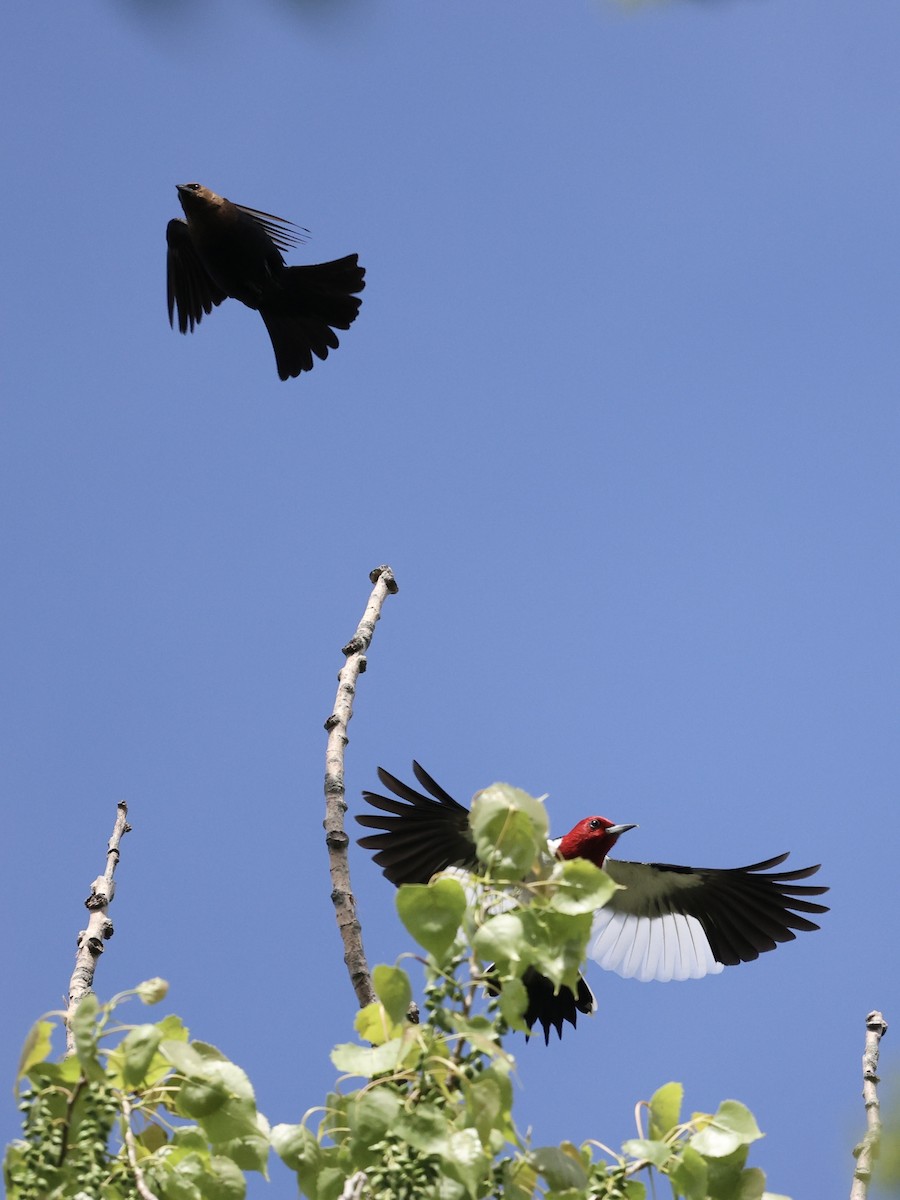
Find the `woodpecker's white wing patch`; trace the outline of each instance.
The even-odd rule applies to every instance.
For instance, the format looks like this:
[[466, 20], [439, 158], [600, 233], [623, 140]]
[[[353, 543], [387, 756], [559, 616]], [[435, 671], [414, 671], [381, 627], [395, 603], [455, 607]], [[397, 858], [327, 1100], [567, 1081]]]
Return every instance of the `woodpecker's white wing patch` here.
[[691, 906], [687, 898], [705, 887], [704, 873], [683, 868], [669, 869], [656, 865], [607, 860], [605, 868], [614, 880], [622, 885], [609, 904], [595, 914], [588, 955], [600, 965], [627, 978], [664, 981], [698, 978], [723, 971], [723, 965], [715, 959], [702, 923], [698, 918], [682, 910]]
[[698, 978], [723, 971], [723, 965], [714, 959], [701, 923], [696, 918], [679, 913], [650, 917], [617, 911], [608, 906], [596, 911], [587, 955], [605, 969], [611, 970], [626, 978], [665, 981]]

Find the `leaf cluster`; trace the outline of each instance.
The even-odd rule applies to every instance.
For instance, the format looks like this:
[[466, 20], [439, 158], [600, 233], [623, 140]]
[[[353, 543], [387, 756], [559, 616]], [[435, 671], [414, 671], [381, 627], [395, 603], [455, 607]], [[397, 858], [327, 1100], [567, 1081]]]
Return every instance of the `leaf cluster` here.
[[665, 1175], [674, 1196], [692, 1200], [760, 1200], [766, 1194], [763, 1172], [746, 1166], [749, 1145], [762, 1136], [751, 1114], [735, 1101], [725, 1101], [714, 1114], [698, 1114], [681, 1121], [682, 1086], [668, 1083], [645, 1105], [650, 1127], [616, 1153], [597, 1143], [538, 1147], [516, 1129], [512, 1113], [514, 1060], [503, 1044], [510, 1029], [522, 1030], [526, 996], [522, 978], [527, 969], [539, 970], [557, 987], [575, 985], [595, 910], [607, 901], [617, 886], [588, 861], [559, 862], [546, 856], [546, 816], [540, 801], [499, 783], [476, 796], [470, 821], [484, 874], [465, 883], [449, 874], [398, 890], [397, 904], [402, 923], [424, 951], [424, 1022], [411, 1019], [412, 982], [402, 967], [378, 967], [372, 975], [377, 1000], [359, 1013], [354, 1024], [361, 1041], [336, 1047], [331, 1058], [340, 1072], [364, 1080], [356, 1090], [333, 1092], [325, 1106], [297, 1125], [277, 1125], [272, 1132], [273, 1147], [297, 1175], [300, 1191], [311, 1200], [334, 1200], [351, 1194], [363, 1200], [480, 1200], [484, 1197], [524, 1200], [540, 1194], [551, 1200], [644, 1200], [647, 1176]]
[[496, 784], [475, 798], [471, 823], [484, 873], [465, 883], [449, 875], [398, 891], [398, 911], [422, 953], [414, 956], [425, 972], [420, 1014], [413, 1006], [413, 981], [401, 965], [376, 967], [372, 978], [377, 999], [355, 1016], [356, 1041], [334, 1047], [331, 1058], [341, 1076], [334, 1091], [299, 1123], [270, 1126], [258, 1109], [246, 1074], [213, 1046], [192, 1038], [177, 1016], [135, 1024], [117, 1024], [119, 1005], [136, 994], [148, 1005], [164, 997], [166, 984], [155, 979], [103, 1005], [91, 994], [78, 1006], [73, 1023], [75, 1054], [53, 1062], [51, 1036], [61, 1013], [38, 1020], [26, 1042], [18, 1074], [24, 1135], [7, 1149], [4, 1171], [9, 1200], [243, 1200], [249, 1170], [265, 1174], [270, 1147], [295, 1174], [300, 1192], [311, 1200], [531, 1200], [643, 1200], [655, 1175], [665, 1176], [676, 1200], [763, 1200], [764, 1173], [746, 1165], [749, 1146], [761, 1136], [752, 1115], [736, 1101], [724, 1101], [715, 1113], [681, 1118], [682, 1087], [670, 1082], [639, 1108], [648, 1125], [616, 1152], [598, 1142], [541, 1146], [515, 1128], [513, 1113], [515, 1060], [505, 1045], [511, 1030], [524, 1030], [525, 971], [538, 970], [557, 987], [575, 985], [595, 909], [607, 901], [616, 885], [588, 862], [557, 862], [546, 854], [546, 817], [541, 803], [514, 788]]
[[163, 980], [151, 980], [103, 1005], [90, 993], [80, 1004], [73, 1018], [75, 1053], [59, 1062], [51, 1061], [52, 1035], [61, 1014], [51, 1014], [37, 1022], [25, 1043], [18, 1075], [24, 1137], [9, 1145], [3, 1167], [8, 1200], [78, 1200], [85, 1195], [102, 1200], [134, 1200], [138, 1176], [149, 1193], [163, 1200], [241, 1200], [246, 1192], [245, 1170], [265, 1172], [269, 1151], [269, 1126], [256, 1108], [253, 1089], [245, 1073], [213, 1046], [189, 1039], [188, 1031], [178, 1017], [171, 1014], [154, 1023], [114, 1025], [114, 1013], [122, 1002], [135, 995], [152, 1005], [167, 993]]

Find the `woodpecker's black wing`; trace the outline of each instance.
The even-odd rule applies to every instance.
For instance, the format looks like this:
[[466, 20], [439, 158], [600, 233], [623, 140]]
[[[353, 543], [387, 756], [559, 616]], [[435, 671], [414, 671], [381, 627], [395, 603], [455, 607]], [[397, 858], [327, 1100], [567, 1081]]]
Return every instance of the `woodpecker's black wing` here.
[[772, 871], [789, 856], [784, 854], [764, 861], [733, 869], [693, 868], [664, 863], [635, 863], [608, 859], [603, 868], [622, 888], [596, 916], [588, 955], [604, 967], [627, 977], [661, 980], [695, 978], [741, 962], [748, 962], [796, 937], [795, 931], [812, 931], [820, 927], [803, 914], [822, 914], [828, 907], [805, 898], [825, 894], [827, 887], [799, 883], [819, 871], [819, 865], [780, 872]]
[[[375, 852], [374, 859], [388, 879], [397, 886], [408, 883], [425, 884], [437, 873], [450, 867], [474, 869], [478, 866], [466, 808], [454, 800], [418, 763], [413, 762], [413, 770], [417, 780], [429, 795], [417, 791], [379, 767], [378, 774], [382, 783], [397, 799], [364, 790], [363, 797], [380, 812], [357, 815], [356, 820], [364, 826], [382, 831], [359, 839], [359, 845]], [[529, 1031], [536, 1023], [541, 1026], [547, 1044], [553, 1028], [561, 1038], [563, 1021], [575, 1026], [578, 1012], [589, 1015], [596, 1010], [596, 1000], [588, 984], [580, 976], [575, 992], [565, 986], [556, 990], [553, 983], [531, 966], [521, 976], [528, 996], [524, 1020]]]
[[417, 782], [431, 795], [426, 795], [405, 784], [382, 768], [378, 768], [379, 779], [396, 799], [368, 791], [363, 792], [364, 800], [380, 811], [378, 815], [370, 813], [356, 816], [362, 826], [383, 831], [357, 840], [364, 849], [376, 851], [373, 859], [382, 869], [386, 878], [396, 886], [408, 883], [426, 883], [437, 873], [449, 867], [477, 868], [477, 859], [468, 819], [468, 810], [445, 792], [416, 761], [412, 764]]
[[208, 314], [226, 298], [226, 294], [211, 279], [196, 253], [187, 223], [179, 218], [168, 222], [166, 233], [167, 245], [167, 296], [170, 325], [174, 326], [174, 316], [177, 308], [178, 328], [181, 333], [192, 332], [204, 314]]

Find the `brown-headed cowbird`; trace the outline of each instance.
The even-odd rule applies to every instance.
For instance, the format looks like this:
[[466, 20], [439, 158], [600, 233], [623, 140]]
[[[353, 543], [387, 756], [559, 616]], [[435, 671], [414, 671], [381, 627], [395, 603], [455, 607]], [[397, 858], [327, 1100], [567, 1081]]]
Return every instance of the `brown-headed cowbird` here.
[[282, 253], [303, 242], [305, 231], [283, 218], [233, 203], [195, 182], [176, 186], [186, 220], [172, 219], [167, 226], [167, 291], [169, 319], [173, 328], [176, 308], [180, 333], [187, 333], [228, 296], [261, 313], [274, 349], [280, 379], [285, 380], [313, 368], [313, 353], [322, 360], [340, 344], [334, 330], [350, 328], [362, 302], [356, 295], [364, 288], [364, 273], [355, 254], [323, 264], [286, 267]]

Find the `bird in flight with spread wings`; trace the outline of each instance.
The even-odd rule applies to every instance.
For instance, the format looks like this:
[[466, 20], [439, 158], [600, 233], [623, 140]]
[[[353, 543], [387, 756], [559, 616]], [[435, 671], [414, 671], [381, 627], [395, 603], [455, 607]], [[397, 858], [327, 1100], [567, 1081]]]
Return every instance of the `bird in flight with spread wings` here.
[[[818, 865], [788, 871], [774, 871], [788, 857], [787, 853], [742, 867], [729, 869], [688, 867], [665, 863], [637, 863], [607, 857], [620, 836], [637, 826], [616, 824], [601, 816], [588, 816], [579, 821], [564, 837], [548, 842], [548, 852], [562, 859], [585, 858], [604, 870], [621, 887], [595, 915], [587, 955], [602, 967], [641, 981], [697, 978], [722, 971], [724, 967], [750, 961], [796, 937], [795, 932], [820, 928], [804, 914], [822, 914], [828, 908], [807, 898], [825, 893], [828, 887], [799, 883], [818, 872]], [[362, 826], [379, 831], [359, 839], [392, 884], [426, 883], [438, 872], [449, 869], [479, 869], [468, 812], [414, 761], [413, 772], [424, 794], [379, 767], [378, 776], [391, 797], [364, 790], [364, 798], [374, 810], [355, 817]], [[564, 986], [557, 991], [547, 978], [530, 966], [522, 977], [529, 997], [524, 1019], [529, 1029], [539, 1022], [548, 1041], [551, 1027], [561, 1036], [563, 1020], [575, 1025], [578, 1013], [593, 1014], [597, 1004], [588, 983], [580, 977], [575, 992]]]
[[365, 270], [359, 266], [357, 253], [322, 264], [287, 266], [282, 254], [306, 240], [306, 231], [281, 217], [234, 203], [195, 182], [176, 186], [186, 220], [173, 219], [167, 225], [167, 299], [170, 324], [174, 327], [176, 315], [180, 333], [192, 332], [205, 315], [229, 296], [260, 313], [272, 342], [281, 381], [313, 369], [314, 356], [324, 360], [339, 344], [335, 329], [348, 330], [360, 310]]

